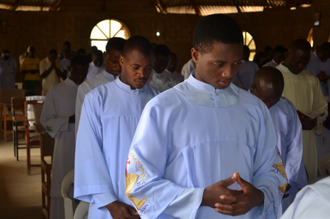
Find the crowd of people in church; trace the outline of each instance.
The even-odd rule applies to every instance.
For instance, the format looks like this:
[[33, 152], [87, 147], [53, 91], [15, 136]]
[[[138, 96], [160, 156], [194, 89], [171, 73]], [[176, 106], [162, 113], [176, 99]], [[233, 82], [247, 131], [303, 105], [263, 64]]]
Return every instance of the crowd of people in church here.
[[[87, 55], [83, 48], [74, 53], [69, 42], [65, 42], [63, 50], [59, 55], [56, 50], [51, 50], [48, 56], [40, 61], [33, 46], [28, 46], [26, 52], [20, 56], [20, 73], [24, 74], [23, 87], [28, 95], [35, 95], [35, 87], [42, 87], [42, 95], [46, 96], [41, 117], [41, 122], [49, 134], [56, 139], [53, 159], [50, 219], [64, 219], [64, 203], [61, 193], [61, 184], [67, 173], [74, 168], [74, 199], [90, 203], [88, 218], [116, 219], [127, 218], [230, 218], [234, 216], [238, 218], [312, 218], [317, 215], [325, 219], [329, 213], [330, 181], [328, 177], [311, 186], [307, 184], [319, 180], [318, 164], [323, 155], [330, 152], [330, 130], [322, 126], [328, 116], [328, 106], [330, 90], [330, 43], [325, 42], [313, 52], [310, 44], [304, 39], [294, 40], [288, 48], [278, 45], [273, 50], [268, 46], [250, 61], [250, 48], [244, 45], [241, 28], [229, 15], [213, 14], [202, 18], [195, 26], [190, 60], [177, 72], [178, 56], [164, 44], [152, 44], [146, 37], [135, 35], [126, 40], [116, 37], [109, 39], [104, 53], [92, 46], [92, 53]], [[14, 74], [18, 71], [15, 60], [8, 50], [4, 50], [0, 62], [0, 75], [1, 89], [15, 88]], [[323, 204], [322, 208], [310, 207]]]

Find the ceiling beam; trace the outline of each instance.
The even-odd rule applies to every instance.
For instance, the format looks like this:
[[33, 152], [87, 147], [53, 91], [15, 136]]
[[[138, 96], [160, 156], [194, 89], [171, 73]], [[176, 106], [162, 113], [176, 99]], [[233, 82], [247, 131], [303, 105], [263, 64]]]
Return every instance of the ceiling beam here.
[[61, 5], [64, 0], [56, 0], [56, 2], [50, 7], [49, 11], [57, 11], [58, 9]]
[[190, 0], [190, 2], [195, 11], [198, 16], [202, 16], [199, 5], [196, 3], [196, 0]]
[[166, 7], [162, 1], [163, 0], [153, 0], [153, 1], [158, 9], [159, 9], [160, 13], [167, 14], [167, 12]]
[[237, 1], [238, 0], [234, 0], [234, 3], [239, 14], [240, 12], [241, 14], [241, 10]]
[[19, 4], [21, 0], [16, 0], [14, 4], [11, 6], [10, 10], [15, 11], [19, 5]]

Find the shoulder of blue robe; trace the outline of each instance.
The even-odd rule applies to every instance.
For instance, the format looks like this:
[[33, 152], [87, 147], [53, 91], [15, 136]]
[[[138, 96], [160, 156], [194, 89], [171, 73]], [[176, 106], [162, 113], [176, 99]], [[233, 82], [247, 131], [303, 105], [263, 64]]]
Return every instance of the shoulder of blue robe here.
[[330, 176], [325, 178], [315, 183], [307, 186], [298, 193], [294, 201], [284, 213], [281, 219], [299, 219], [322, 218], [328, 218], [330, 214]]

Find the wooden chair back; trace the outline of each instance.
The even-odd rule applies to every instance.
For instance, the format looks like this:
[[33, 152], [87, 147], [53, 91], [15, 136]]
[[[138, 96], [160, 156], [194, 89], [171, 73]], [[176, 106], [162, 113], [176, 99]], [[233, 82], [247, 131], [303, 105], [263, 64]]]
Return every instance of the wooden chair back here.
[[25, 91], [22, 89], [4, 89], [2, 90], [1, 90], [0, 94], [1, 98], [0, 96], [1, 103], [4, 103], [11, 104], [11, 98], [14, 97], [25, 97]]

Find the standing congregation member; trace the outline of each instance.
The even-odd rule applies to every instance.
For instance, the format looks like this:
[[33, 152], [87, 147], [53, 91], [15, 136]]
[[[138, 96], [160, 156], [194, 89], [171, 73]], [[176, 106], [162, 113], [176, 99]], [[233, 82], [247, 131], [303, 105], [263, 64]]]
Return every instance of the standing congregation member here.
[[[126, 193], [129, 198], [136, 208], [141, 218], [198, 218], [202, 219], [211, 218], [229, 218], [234, 215], [238, 218], [258, 218], [262, 216], [265, 210], [272, 210], [280, 204], [282, 194], [278, 187], [284, 185], [287, 181], [278, 171], [276, 167], [283, 164], [276, 148], [276, 134], [269, 111], [263, 102], [253, 95], [235, 86], [231, 80], [238, 70], [243, 56], [243, 42], [242, 31], [236, 22], [229, 16], [220, 14], [203, 17], [194, 28], [192, 56], [196, 65], [196, 69], [188, 79], [171, 89], [153, 98], [146, 106], [142, 114], [132, 142], [127, 162], [126, 173]], [[182, 132], [183, 127], [186, 127], [186, 132]]]
[[265, 65], [262, 66], [264, 67], [268, 67], [266, 66], [273, 67], [277, 67], [280, 63], [284, 61], [285, 57], [285, 54], [286, 50], [283, 46], [279, 45], [275, 47], [273, 51], [274, 53], [273, 59], [265, 64]]
[[90, 62], [89, 67], [88, 73], [85, 80], [88, 80], [105, 70], [105, 65], [103, 61], [103, 56], [102, 51], [98, 50], [92, 52], [92, 62]]
[[85, 98], [81, 115], [76, 146], [75, 173], [75, 187], [74, 193], [76, 198], [90, 203], [89, 213], [88, 217], [98, 219], [108, 219], [139, 218], [138, 214], [131, 204], [125, 193], [125, 166], [130, 145], [144, 107], [147, 102], [160, 92], [146, 84], [148, 78], [151, 73], [153, 59], [151, 43], [145, 38], [141, 36], [133, 36], [125, 42], [123, 53], [119, 61], [122, 68], [122, 73], [113, 81], [100, 86], [88, 93]]
[[28, 96], [36, 95], [36, 89], [37, 87], [41, 87], [41, 78], [39, 74], [39, 70], [40, 60], [35, 55], [35, 50], [34, 46], [30, 46], [28, 49], [29, 56], [25, 57], [20, 64], [20, 73], [24, 75], [23, 84], [23, 88], [25, 91], [25, 95]]
[[184, 79], [184, 76], [177, 72], [176, 70], [178, 62], [178, 58], [176, 54], [172, 52], [170, 52], [168, 66], [167, 64], [166, 71], [167, 71], [172, 74], [178, 78], [181, 83]]
[[255, 74], [254, 82], [251, 87], [251, 93], [255, 95], [264, 102], [269, 109], [277, 134], [277, 146], [284, 164], [289, 186], [288, 185], [285, 197], [282, 201], [282, 205], [278, 207], [277, 218], [281, 216], [282, 214], [293, 201], [298, 191], [307, 185], [307, 180], [303, 158], [302, 127], [295, 107], [289, 100], [284, 97], [281, 97], [284, 87], [284, 79], [280, 71], [273, 67], [263, 67]]
[[105, 69], [94, 77], [86, 81], [78, 87], [76, 102], [76, 125], [75, 123], [76, 134], [77, 134], [82, 105], [86, 94], [95, 88], [101, 85], [109, 82], [114, 80], [116, 76], [118, 76], [121, 72], [121, 67], [119, 63], [119, 59], [122, 54], [123, 46], [126, 40], [121, 38], [112, 38], [108, 40], [106, 47], [106, 51], [104, 54]]
[[237, 73], [237, 77], [240, 81], [244, 89], [247, 90], [251, 87], [251, 85], [253, 82], [254, 77], [256, 73], [259, 69], [258, 65], [254, 62], [249, 61], [250, 51], [249, 47], [245, 45], [244, 44], [243, 51], [243, 59], [239, 69]]
[[329, 42], [325, 42], [314, 52], [311, 55], [309, 62], [306, 67], [306, 70], [316, 76], [319, 80], [322, 91], [324, 95], [325, 96], [329, 96], [327, 83], [329, 79], [330, 73], [330, 44]]
[[0, 58], [0, 90], [3, 89], [15, 89], [15, 74], [17, 70], [17, 66], [16, 61], [10, 54], [9, 50], [3, 50], [2, 55]]
[[58, 59], [56, 50], [51, 50], [49, 53], [48, 57], [44, 58], [40, 63], [40, 75], [42, 79], [42, 96], [46, 96], [48, 91], [54, 86], [57, 85], [60, 81], [60, 77], [62, 76], [63, 72], [61, 61]]
[[284, 62], [276, 67], [283, 74], [284, 80], [284, 89], [282, 95], [292, 102], [298, 112], [298, 115], [302, 125], [303, 149], [303, 156], [308, 175], [308, 180], [316, 179], [318, 166], [317, 159], [317, 152], [314, 131], [322, 131], [322, 125], [328, 114], [328, 105], [323, 95], [317, 78], [313, 75], [304, 69], [310, 60], [310, 56], [311, 46], [305, 39], [298, 39], [293, 42], [289, 48]]
[[165, 45], [160, 44], [155, 46], [154, 51], [154, 57], [155, 55], [153, 66], [153, 70], [151, 75], [150, 76], [148, 83], [151, 86], [162, 92], [174, 86], [179, 83], [180, 83], [180, 80], [175, 76], [167, 71], [166, 72], [166, 68], [169, 62], [169, 57], [170, 51], [166, 45]]
[[66, 80], [50, 89], [46, 97], [41, 117], [41, 122], [51, 137], [55, 138], [55, 143], [52, 170], [52, 179], [50, 195], [51, 196], [50, 219], [64, 219], [64, 202], [61, 193], [61, 185], [66, 174], [74, 168], [75, 138], [75, 101], [78, 87], [84, 80], [87, 74], [89, 61], [83, 56], [77, 55], [71, 60], [70, 72], [69, 76]]

